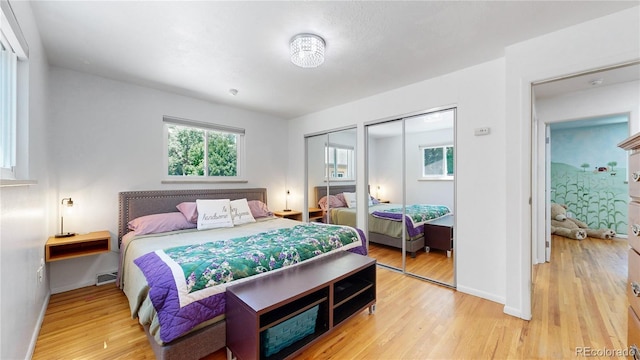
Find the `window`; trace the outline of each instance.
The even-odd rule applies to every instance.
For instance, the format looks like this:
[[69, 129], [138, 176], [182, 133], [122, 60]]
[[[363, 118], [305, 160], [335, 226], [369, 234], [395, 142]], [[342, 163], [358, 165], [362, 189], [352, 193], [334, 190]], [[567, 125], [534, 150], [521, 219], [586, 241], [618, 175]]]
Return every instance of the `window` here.
[[337, 179], [342, 181], [353, 180], [355, 179], [354, 172], [354, 149], [351, 147], [340, 145], [330, 144], [325, 146], [325, 164], [327, 167], [330, 180], [333, 179]]
[[198, 180], [231, 181], [236, 180], [240, 181], [243, 175], [244, 129], [235, 128], [175, 118], [164, 116], [165, 160], [166, 176], [171, 180]]
[[[28, 56], [28, 48], [9, 3], [5, 1], [0, 1], [0, 178], [12, 180], [16, 178], [17, 156], [18, 145], [17, 141], [18, 137], [18, 90], [19, 84], [27, 82], [19, 80], [19, 68], [20, 62], [26, 61]], [[29, 126], [21, 126], [26, 130]]]
[[430, 147], [421, 147], [422, 157], [422, 177], [428, 179], [452, 179], [454, 175], [454, 147], [451, 145], [444, 145], [446, 146]]

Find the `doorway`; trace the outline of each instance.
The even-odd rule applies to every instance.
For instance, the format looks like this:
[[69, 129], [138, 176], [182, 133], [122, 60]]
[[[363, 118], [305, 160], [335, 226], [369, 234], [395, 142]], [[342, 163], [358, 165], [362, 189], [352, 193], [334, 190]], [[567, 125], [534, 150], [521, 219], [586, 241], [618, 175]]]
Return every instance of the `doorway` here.
[[[617, 143], [625, 139], [634, 128], [631, 121], [638, 121], [638, 90], [640, 86], [640, 61], [602, 70], [587, 72], [559, 79], [532, 83], [532, 123], [533, 165], [532, 174], [533, 178], [532, 221], [532, 263], [536, 264], [548, 261], [551, 244], [549, 207], [552, 200], [577, 203], [577, 199], [570, 197], [581, 190], [584, 197], [584, 183], [571, 185], [574, 194], [568, 197], [564, 188], [553, 187], [551, 176], [551, 144], [554, 142], [550, 133], [554, 128], [559, 132], [571, 132], [570, 128], [601, 126], [618, 122], [623, 118], [628, 120], [626, 136], [617, 135], [607, 141]], [[564, 173], [584, 170], [589, 179], [606, 178], [609, 182], [612, 178], [610, 168], [614, 169], [617, 180], [627, 176], [618, 173], [627, 169], [625, 160], [615, 161], [615, 159], [605, 160], [600, 159], [591, 161], [586, 157], [581, 161], [577, 161], [575, 155], [571, 169], [565, 168]], [[611, 224], [610, 220], [596, 222], [600, 227]], [[577, 142], [582, 135], [574, 133], [571, 137]], [[589, 211], [582, 200], [583, 210], [574, 210], [573, 212]], [[616, 163], [614, 167], [610, 163]], [[609, 175], [607, 179], [605, 173]]]

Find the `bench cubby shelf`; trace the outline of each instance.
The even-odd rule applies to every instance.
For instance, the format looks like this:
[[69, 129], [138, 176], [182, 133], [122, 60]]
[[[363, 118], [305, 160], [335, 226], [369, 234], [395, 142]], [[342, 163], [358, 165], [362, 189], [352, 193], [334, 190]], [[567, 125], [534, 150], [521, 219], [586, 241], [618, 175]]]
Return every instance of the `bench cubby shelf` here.
[[[318, 339], [328, 334], [338, 325], [366, 308], [373, 314], [376, 300], [376, 261], [368, 257], [347, 252], [341, 252], [304, 264], [229, 287], [226, 292], [227, 353], [229, 358], [236, 357], [241, 360], [250, 359], [275, 359], [292, 358]], [[283, 337], [284, 346], [276, 344], [281, 340], [272, 341], [277, 337]]]

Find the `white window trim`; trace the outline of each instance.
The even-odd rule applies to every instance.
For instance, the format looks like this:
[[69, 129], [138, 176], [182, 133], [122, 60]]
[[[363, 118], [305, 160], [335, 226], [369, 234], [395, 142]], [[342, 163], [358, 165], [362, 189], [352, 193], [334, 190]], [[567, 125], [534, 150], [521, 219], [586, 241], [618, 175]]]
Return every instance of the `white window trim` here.
[[[455, 173], [452, 175], [424, 175], [423, 170], [424, 172], [424, 149], [431, 148], [445, 148], [449, 147], [454, 148], [454, 157], [455, 155], [455, 149], [453, 144], [447, 143], [445, 144], [419, 145], [420, 154], [419, 158], [420, 162], [420, 172], [421, 176], [417, 181], [453, 181], [455, 177]], [[444, 160], [443, 158], [443, 166], [446, 166], [446, 155]], [[455, 156], [454, 159], [455, 162]]]
[[[9, 87], [2, 91], [13, 94], [14, 98], [9, 100], [11, 104], [2, 104], [3, 109], [11, 111], [9, 123], [3, 125], [3, 135], [9, 134], [2, 141], [2, 146], [7, 146], [3, 153], [8, 155], [8, 165], [0, 168], [0, 187], [13, 186], [32, 185], [38, 182], [31, 180], [24, 180], [28, 175], [28, 158], [23, 155], [27, 152], [28, 134], [28, 118], [23, 110], [27, 108], [28, 96], [27, 86], [28, 72], [28, 62], [29, 48], [8, 0], [0, 0], [0, 36], [3, 46], [13, 54], [9, 60], [13, 65], [13, 69], [10, 73], [5, 75], [11, 76]], [[4, 164], [4, 160], [0, 164]]]
[[[166, 184], [195, 183], [247, 183], [245, 168], [246, 160], [245, 151], [245, 130], [240, 128], [196, 121], [170, 116], [163, 116], [163, 173], [161, 183]], [[167, 125], [176, 125], [220, 132], [232, 133], [238, 135], [237, 142], [237, 166], [238, 176], [212, 176], [204, 175], [200, 176], [194, 175], [187, 176], [171, 175], [167, 175], [168, 163], [168, 130]]]
[[329, 154], [329, 148], [349, 150], [353, 151], [350, 157], [351, 165], [350, 163], [348, 167], [349, 173], [347, 177], [330, 177], [331, 170], [329, 167], [330, 164], [325, 162], [325, 166], [327, 166], [327, 172], [325, 178], [325, 182], [346, 182], [355, 181], [355, 174], [357, 170], [354, 168], [356, 167], [355, 162], [356, 162], [355, 155], [355, 148], [352, 146], [343, 145], [334, 143], [325, 143], [325, 158], [328, 159]]

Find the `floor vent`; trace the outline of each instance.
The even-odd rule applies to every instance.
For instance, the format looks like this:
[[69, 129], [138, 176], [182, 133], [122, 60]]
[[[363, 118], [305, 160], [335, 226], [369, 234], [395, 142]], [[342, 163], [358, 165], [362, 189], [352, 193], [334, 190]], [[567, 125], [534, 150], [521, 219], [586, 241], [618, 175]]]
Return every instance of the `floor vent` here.
[[96, 285], [98, 286], [110, 283], [114, 283], [116, 281], [117, 275], [117, 270], [116, 272], [112, 272], [108, 273], [98, 274], [96, 280]]

